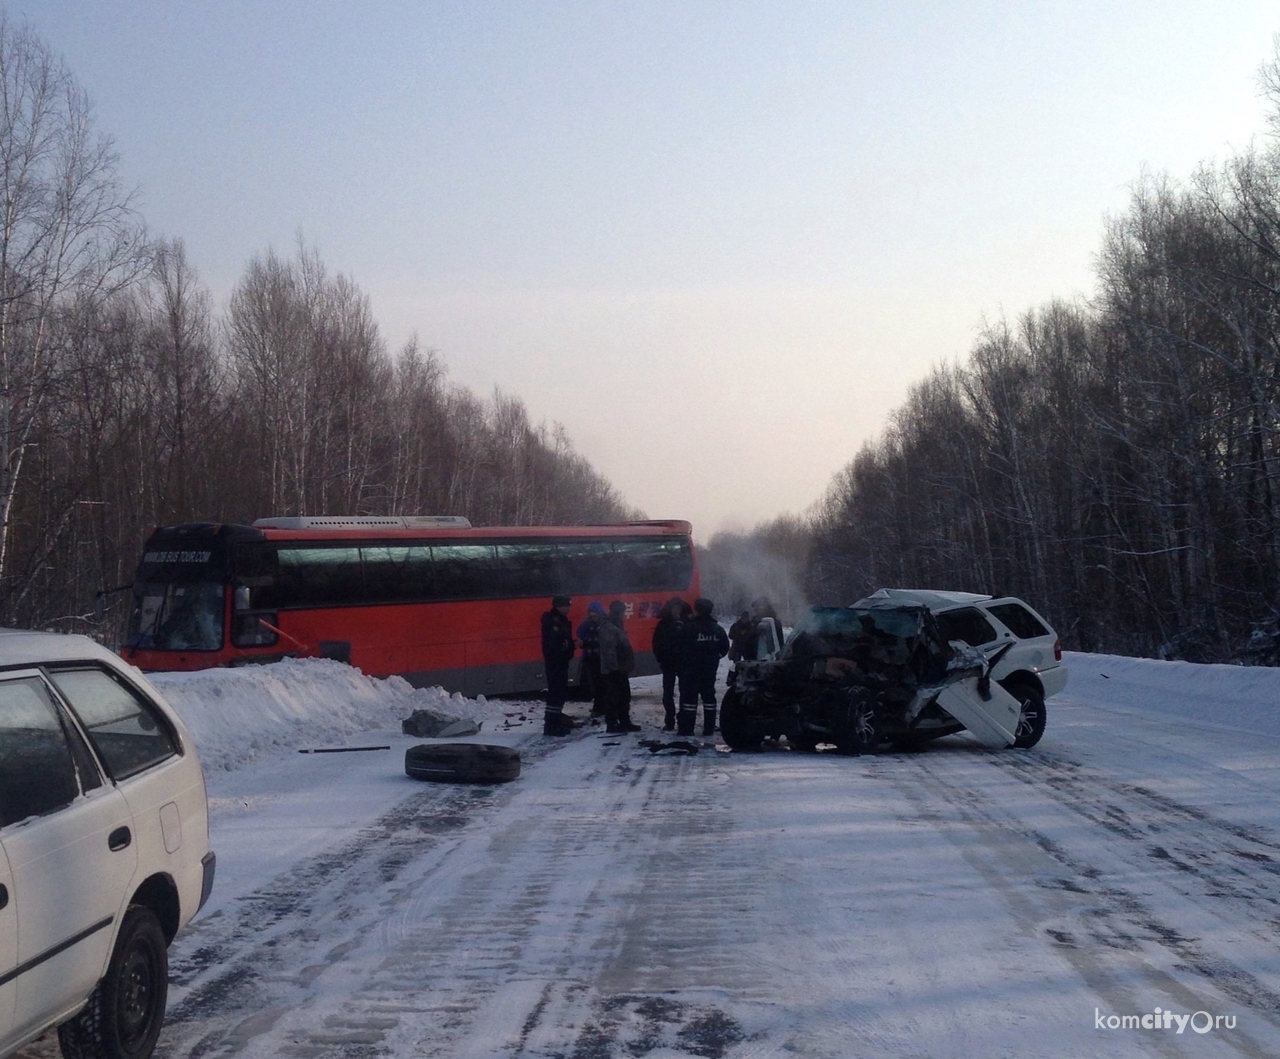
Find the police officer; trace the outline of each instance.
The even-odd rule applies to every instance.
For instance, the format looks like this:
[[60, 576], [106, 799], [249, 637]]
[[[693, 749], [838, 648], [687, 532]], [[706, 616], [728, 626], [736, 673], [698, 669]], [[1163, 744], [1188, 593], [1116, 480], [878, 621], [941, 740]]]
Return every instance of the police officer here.
[[542, 650], [548, 689], [544, 719], [544, 736], [563, 736], [569, 734], [573, 726], [573, 721], [562, 712], [568, 693], [568, 668], [575, 651], [575, 643], [568, 615], [571, 601], [569, 596], [557, 595], [551, 600], [551, 608], [541, 616]]
[[694, 616], [685, 626], [682, 638], [682, 670], [680, 678], [680, 706], [677, 733], [684, 736], [693, 735], [696, 721], [698, 698], [702, 698], [704, 720], [703, 735], [712, 735], [716, 728], [716, 706], [715, 683], [719, 662], [729, 651], [728, 637], [714, 617], [712, 600], [700, 598], [694, 602]]

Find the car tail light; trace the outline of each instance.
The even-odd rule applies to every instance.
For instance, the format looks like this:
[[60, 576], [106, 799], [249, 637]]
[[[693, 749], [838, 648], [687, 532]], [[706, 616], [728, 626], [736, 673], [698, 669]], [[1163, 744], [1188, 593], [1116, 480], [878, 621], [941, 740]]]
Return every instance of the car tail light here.
[[1055, 639], [1054, 650], [1054, 657], [1056, 662], [1061, 662], [1062, 658], [1062, 648], [1060, 639]]

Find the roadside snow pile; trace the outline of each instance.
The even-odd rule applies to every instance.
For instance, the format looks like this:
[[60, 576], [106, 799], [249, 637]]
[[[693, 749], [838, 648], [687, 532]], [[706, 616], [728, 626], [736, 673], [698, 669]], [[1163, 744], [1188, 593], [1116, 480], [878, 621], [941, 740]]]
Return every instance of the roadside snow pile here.
[[467, 699], [437, 687], [416, 689], [401, 677], [372, 678], [341, 662], [323, 659], [288, 659], [269, 665], [179, 673], [154, 673], [149, 677], [177, 711], [191, 731], [205, 769], [237, 769], [265, 751], [342, 744], [349, 736], [366, 731], [400, 731], [401, 721], [419, 709], [453, 720], [489, 721], [490, 729], [503, 715], [501, 704]]
[[1070, 671], [1066, 695], [1120, 710], [1131, 710], [1153, 718], [1177, 720], [1280, 738], [1280, 668], [1199, 664], [1069, 652], [1064, 659]]

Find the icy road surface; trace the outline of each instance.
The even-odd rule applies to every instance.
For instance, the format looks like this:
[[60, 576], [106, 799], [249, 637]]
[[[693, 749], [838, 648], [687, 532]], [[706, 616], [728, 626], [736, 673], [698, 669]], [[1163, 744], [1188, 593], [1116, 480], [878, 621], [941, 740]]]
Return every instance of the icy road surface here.
[[[530, 721], [484, 739], [520, 747], [526, 764], [518, 782], [488, 789], [414, 783], [400, 773], [406, 737], [359, 735], [351, 744], [391, 742], [392, 751], [311, 757], [277, 751], [239, 772], [210, 773], [219, 879], [211, 907], [176, 941], [162, 1056], [676, 1057], [1278, 1056], [1280, 1048], [1280, 676], [1072, 655], [1072, 687], [1050, 703], [1048, 734], [1033, 752], [989, 752], [959, 735], [917, 753], [850, 758], [787, 752], [652, 757], [637, 741], [655, 735], [660, 713], [653, 681], [636, 681], [640, 736], [610, 737], [588, 728], [561, 742], [540, 737]], [[1108, 1017], [1155, 1015], [1146, 1028], [1108, 1028]], [[48, 1039], [24, 1054], [51, 1054]]]

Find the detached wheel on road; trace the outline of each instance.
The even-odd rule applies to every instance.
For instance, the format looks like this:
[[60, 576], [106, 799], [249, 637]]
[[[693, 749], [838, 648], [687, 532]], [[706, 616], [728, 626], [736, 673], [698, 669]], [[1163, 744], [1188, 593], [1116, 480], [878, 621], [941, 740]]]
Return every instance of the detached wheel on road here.
[[1047, 723], [1046, 705], [1043, 694], [1038, 690], [1024, 683], [1015, 683], [1005, 689], [1020, 703], [1020, 713], [1013, 747], [1023, 749], [1034, 747], [1042, 737]]
[[499, 783], [514, 780], [520, 775], [521, 761], [518, 752], [508, 747], [467, 743], [419, 744], [405, 751], [405, 773], [412, 778], [425, 781], [463, 783]]
[[756, 720], [752, 717], [739, 692], [730, 688], [724, 695], [721, 703], [719, 724], [721, 734], [726, 744], [733, 750], [755, 750], [759, 748], [764, 736], [763, 730]]
[[839, 708], [834, 734], [837, 750], [844, 754], [855, 755], [872, 751], [884, 738], [881, 725], [875, 711], [874, 701], [867, 697], [853, 695]]
[[165, 936], [157, 917], [149, 909], [134, 905], [126, 912], [107, 971], [81, 1012], [58, 1028], [59, 1041], [64, 1059], [146, 1059], [152, 1054], [163, 1024], [167, 995], [167, 949]]

